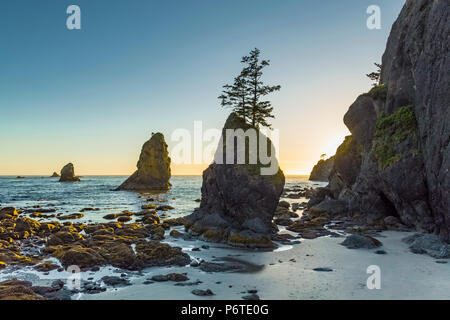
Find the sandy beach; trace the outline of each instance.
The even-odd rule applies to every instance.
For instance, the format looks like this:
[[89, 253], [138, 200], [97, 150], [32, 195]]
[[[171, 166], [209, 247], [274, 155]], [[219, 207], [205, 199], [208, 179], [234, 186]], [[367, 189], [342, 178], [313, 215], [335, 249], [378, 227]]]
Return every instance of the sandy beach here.
[[[210, 261], [216, 257], [233, 257], [253, 264], [262, 266], [261, 270], [247, 273], [224, 272], [208, 273], [192, 267], [156, 268], [144, 270], [142, 276], [131, 278], [132, 286], [108, 290], [100, 294], [74, 296], [75, 299], [165, 299], [169, 297], [176, 300], [191, 299], [240, 299], [250, 290], [257, 290], [261, 299], [417, 299], [450, 299], [450, 264], [441, 264], [429, 256], [412, 254], [401, 239], [412, 233], [387, 231], [380, 234], [378, 239], [384, 243], [382, 248], [387, 254], [375, 254], [375, 250], [358, 249], [352, 250], [339, 245], [343, 238], [324, 237], [312, 240], [302, 240], [301, 244], [283, 247], [273, 252], [255, 252], [230, 248], [225, 248], [212, 244], [210, 249], [193, 253], [190, 248], [205, 244], [197, 241], [193, 242], [180, 241], [177, 245], [181, 245], [194, 257]], [[142, 284], [145, 279], [158, 274], [165, 274], [172, 272], [182, 273], [186, 272], [191, 281], [199, 280], [204, 283], [194, 286], [175, 286], [173, 282]], [[369, 290], [365, 284], [370, 275], [365, 272], [370, 265], [378, 265], [381, 270], [381, 289]], [[211, 297], [197, 297], [190, 292], [197, 288], [205, 290], [210, 289], [216, 294]], [[332, 268], [332, 272], [319, 272], [312, 269], [321, 267]]]

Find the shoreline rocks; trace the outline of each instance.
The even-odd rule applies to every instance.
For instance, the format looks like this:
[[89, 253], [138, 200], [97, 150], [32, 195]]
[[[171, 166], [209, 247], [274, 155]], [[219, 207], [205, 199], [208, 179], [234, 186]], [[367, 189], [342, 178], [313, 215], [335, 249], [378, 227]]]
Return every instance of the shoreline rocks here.
[[[178, 247], [174, 247], [158, 241], [164, 239], [164, 229], [163, 224], [156, 220], [149, 224], [111, 222], [90, 224], [74, 223], [67, 221], [62, 224], [56, 221], [42, 222], [23, 217], [14, 207], [0, 208], [0, 269], [28, 266], [33, 266], [36, 271], [45, 273], [57, 269], [61, 271], [71, 265], [78, 265], [82, 271], [93, 270], [102, 266], [112, 266], [128, 270], [140, 270], [147, 267], [158, 266], [185, 266], [190, 264], [191, 258]], [[42, 287], [37, 287], [38, 293], [51, 299], [65, 299], [69, 294], [65, 291], [58, 292]], [[184, 281], [182, 275], [172, 274], [167, 277], [174, 281]], [[58, 264], [48, 261], [49, 257], [58, 259], [63, 268]], [[115, 285], [123, 285], [115, 279], [111, 279]], [[0, 297], [2, 289], [0, 283]], [[27, 299], [33, 297], [28, 294]], [[20, 292], [15, 295], [19, 298]]]
[[171, 175], [170, 163], [171, 161], [168, 155], [167, 146], [163, 134], [159, 133], [155, 133], [143, 146], [137, 166], [137, 171], [132, 175], [121, 185], [115, 191], [125, 190], [141, 192], [152, 191], [166, 191], [170, 189], [171, 185], [169, 182]]

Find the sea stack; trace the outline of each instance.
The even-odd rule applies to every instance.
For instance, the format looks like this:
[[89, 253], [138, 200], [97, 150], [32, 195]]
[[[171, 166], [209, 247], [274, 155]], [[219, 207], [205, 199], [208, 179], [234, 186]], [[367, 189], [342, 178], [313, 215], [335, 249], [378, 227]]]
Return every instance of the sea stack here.
[[329, 177], [330, 177], [334, 164], [334, 156], [328, 159], [324, 160], [324, 159], [319, 160], [318, 162], [313, 168], [309, 178], [310, 181], [315, 181], [328, 182]]
[[79, 178], [75, 176], [74, 169], [74, 167], [72, 163], [69, 163], [62, 168], [61, 172], [61, 176], [59, 182], [79, 182], [80, 180]]
[[390, 221], [398, 221], [404, 226], [439, 235], [442, 240], [450, 242], [450, 93], [450, 59], [449, 55], [450, 39], [450, 1], [407, 1], [393, 27], [383, 56], [380, 83], [367, 93], [360, 95], [345, 114], [344, 121], [351, 133], [337, 150], [328, 188], [320, 192], [320, 196], [312, 201], [317, 202], [328, 196], [348, 203], [348, 215], [370, 226], [390, 228]]
[[[224, 148], [228, 143], [220, 143], [214, 162], [203, 172], [202, 195], [200, 207], [187, 217], [185, 227], [192, 234], [200, 236], [205, 240], [216, 242], [224, 242], [232, 245], [255, 248], [267, 248], [274, 247], [271, 237], [272, 233], [276, 229], [272, 222], [274, 214], [284, 187], [285, 179], [284, 175], [278, 166], [278, 162], [274, 156], [276, 164], [274, 173], [266, 175], [261, 174], [261, 168], [267, 167], [261, 164], [259, 156], [256, 164], [248, 164], [248, 160], [241, 164], [218, 161], [226, 158], [226, 152], [221, 153], [218, 159], [217, 153]], [[259, 133], [258, 129], [248, 124], [233, 112], [228, 118], [223, 129], [222, 138], [224, 138], [227, 129], [242, 129], [245, 133], [249, 129]], [[246, 159], [250, 159], [251, 150], [246, 142], [245, 149]], [[236, 140], [231, 146], [234, 150], [234, 156], [238, 150]], [[269, 151], [273, 146], [271, 140], [263, 136], [267, 141]], [[262, 141], [260, 136], [257, 141]]]
[[154, 191], [166, 191], [170, 189], [171, 185], [169, 182], [171, 176], [170, 161], [168, 154], [167, 146], [163, 134], [159, 133], [155, 133], [143, 146], [137, 165], [137, 171], [132, 175], [120, 186], [115, 190], [125, 190], [141, 192]]
[[59, 178], [61, 176], [57, 173], [55, 172], [49, 177], [55, 178]]

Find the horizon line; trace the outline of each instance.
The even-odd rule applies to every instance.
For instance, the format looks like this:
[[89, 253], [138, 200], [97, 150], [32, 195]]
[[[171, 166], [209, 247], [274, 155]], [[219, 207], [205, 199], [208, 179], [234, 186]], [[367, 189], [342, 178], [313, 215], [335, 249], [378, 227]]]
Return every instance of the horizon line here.
[[[130, 175], [114, 174], [90, 174], [88, 175], [77, 175], [77, 177], [126, 177]], [[0, 177], [42, 177], [46, 178], [46, 177], [50, 178], [52, 176], [46, 175], [37, 174], [27, 175], [22, 175], [12, 174], [4, 175], [0, 174]], [[183, 176], [197, 176], [201, 177], [203, 175], [201, 174], [175, 174], [177, 175], [172, 175], [172, 177]], [[295, 176], [308, 177], [311, 175], [309, 174], [285, 174], [285, 176]]]

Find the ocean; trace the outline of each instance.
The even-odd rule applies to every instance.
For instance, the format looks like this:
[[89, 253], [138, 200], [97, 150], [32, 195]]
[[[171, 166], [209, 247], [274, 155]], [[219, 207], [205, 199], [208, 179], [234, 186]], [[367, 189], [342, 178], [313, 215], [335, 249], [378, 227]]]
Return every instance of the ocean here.
[[[84, 208], [93, 208], [97, 211], [83, 211], [84, 217], [72, 221], [85, 223], [106, 222], [103, 216], [110, 213], [118, 213], [126, 210], [134, 212], [140, 211], [142, 205], [146, 203], [146, 197], [141, 197], [138, 193], [125, 191], [111, 191], [124, 182], [127, 176], [81, 176], [82, 182], [76, 183], [60, 183], [57, 178], [30, 176], [22, 178], [7, 176], [0, 176], [0, 207], [11, 207], [38, 212], [43, 209], [55, 209], [55, 212], [47, 213], [47, 215], [80, 213]], [[167, 212], [169, 217], [183, 216], [191, 213], [200, 204], [194, 200], [201, 198], [201, 192], [202, 176], [173, 176], [170, 181], [173, 187], [168, 192], [151, 195], [153, 199], [175, 208]], [[308, 181], [306, 176], [292, 176], [286, 178], [286, 188], [301, 187], [316, 187], [325, 184], [321, 183]], [[296, 198], [294, 202], [300, 202], [303, 200]], [[45, 221], [45, 218], [40, 218], [39, 221]], [[55, 220], [54, 217], [47, 220]]]

